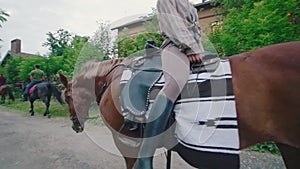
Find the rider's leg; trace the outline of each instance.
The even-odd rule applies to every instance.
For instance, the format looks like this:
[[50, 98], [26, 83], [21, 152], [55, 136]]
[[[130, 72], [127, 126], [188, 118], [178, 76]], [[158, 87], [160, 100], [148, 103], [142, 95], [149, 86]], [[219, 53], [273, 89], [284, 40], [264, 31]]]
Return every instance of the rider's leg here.
[[144, 138], [141, 145], [139, 153], [139, 158], [135, 164], [134, 169], [152, 169], [153, 156], [158, 145], [160, 140], [162, 139], [162, 135], [158, 135], [164, 131], [167, 126], [168, 119], [173, 109], [174, 103], [185, 85], [189, 75], [189, 71], [190, 63], [187, 57], [184, 53], [180, 52], [178, 48], [171, 44], [163, 49], [162, 56], [162, 66], [164, 74], [165, 80], [165, 85], [156, 98], [151, 108], [146, 126], [144, 132]]
[[28, 84], [27, 84], [23, 92], [22, 96], [21, 101], [27, 101], [28, 99], [28, 95], [31, 84], [31, 82]]
[[29, 92], [30, 88], [39, 82], [40, 81], [33, 80], [28, 84], [27, 84], [23, 93], [23, 97], [21, 101], [27, 101], [28, 100]]

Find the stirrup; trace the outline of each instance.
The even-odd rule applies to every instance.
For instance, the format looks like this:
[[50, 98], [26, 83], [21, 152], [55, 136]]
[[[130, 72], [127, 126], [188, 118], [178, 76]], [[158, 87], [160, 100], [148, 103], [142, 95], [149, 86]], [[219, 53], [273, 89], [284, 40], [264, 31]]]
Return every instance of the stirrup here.
[[139, 129], [139, 125], [145, 122], [146, 120], [145, 114], [144, 114], [140, 116], [135, 115], [135, 114], [123, 112], [124, 119], [124, 123], [125, 127], [127, 127], [130, 131], [134, 131]]

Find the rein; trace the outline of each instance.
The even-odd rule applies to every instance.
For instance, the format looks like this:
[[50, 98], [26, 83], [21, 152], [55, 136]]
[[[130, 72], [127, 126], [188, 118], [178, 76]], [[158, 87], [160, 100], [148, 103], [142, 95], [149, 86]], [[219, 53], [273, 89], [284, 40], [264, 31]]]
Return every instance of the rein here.
[[[105, 82], [103, 86], [101, 88], [98, 95], [95, 97], [97, 97], [96, 101], [99, 106], [102, 97], [106, 90], [109, 86], [111, 83], [109, 83]], [[113, 72], [116, 68], [121, 67], [125, 67], [128, 65], [122, 64], [118, 64], [116, 65], [107, 72], [104, 76], [105, 78]]]

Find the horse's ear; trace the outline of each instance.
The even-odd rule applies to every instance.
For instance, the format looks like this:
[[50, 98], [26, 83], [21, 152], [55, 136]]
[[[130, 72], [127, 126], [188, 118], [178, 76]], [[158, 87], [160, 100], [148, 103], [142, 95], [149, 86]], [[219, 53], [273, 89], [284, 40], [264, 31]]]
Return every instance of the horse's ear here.
[[65, 75], [64, 75], [60, 73], [59, 74], [60, 79], [61, 83], [65, 86], [66, 89], [68, 86], [68, 81]]

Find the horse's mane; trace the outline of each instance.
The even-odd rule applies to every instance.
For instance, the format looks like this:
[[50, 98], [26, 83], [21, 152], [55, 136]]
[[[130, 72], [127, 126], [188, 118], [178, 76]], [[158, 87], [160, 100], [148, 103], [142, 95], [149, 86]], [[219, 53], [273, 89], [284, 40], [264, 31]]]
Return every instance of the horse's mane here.
[[118, 59], [113, 59], [100, 62], [96, 61], [89, 61], [85, 63], [81, 69], [80, 74], [83, 78], [88, 79], [95, 78], [93, 77], [99, 76], [103, 76], [107, 73], [116, 65], [124, 61], [126, 59], [122, 58], [116, 58]]

